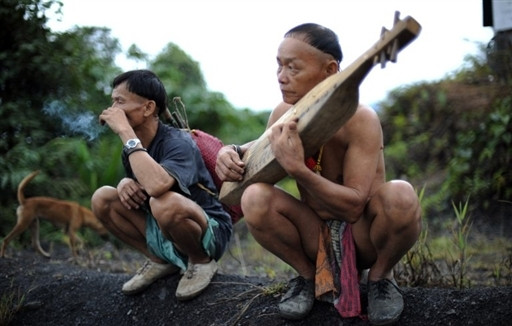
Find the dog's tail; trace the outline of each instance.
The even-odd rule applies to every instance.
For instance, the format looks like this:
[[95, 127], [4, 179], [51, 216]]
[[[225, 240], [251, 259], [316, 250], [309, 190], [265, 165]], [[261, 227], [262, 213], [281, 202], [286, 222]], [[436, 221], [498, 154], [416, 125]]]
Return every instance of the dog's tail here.
[[40, 173], [40, 170], [37, 170], [28, 175], [22, 180], [18, 186], [18, 188], [17, 197], [20, 205], [23, 205], [25, 201], [24, 190], [25, 186], [38, 174]]

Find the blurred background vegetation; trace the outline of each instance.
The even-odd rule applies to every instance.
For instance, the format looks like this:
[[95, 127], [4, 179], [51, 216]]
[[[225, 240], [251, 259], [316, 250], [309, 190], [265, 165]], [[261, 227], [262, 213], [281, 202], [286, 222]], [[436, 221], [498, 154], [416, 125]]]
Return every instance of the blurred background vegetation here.
[[[110, 104], [111, 80], [121, 71], [114, 60], [121, 51], [119, 41], [110, 35], [109, 29], [98, 27], [78, 27], [57, 34], [46, 27], [49, 12], [59, 12], [59, 2], [54, 0], [1, 0], [0, 5], [0, 213], [0, 236], [6, 235], [15, 222], [16, 190], [21, 179], [35, 169], [44, 171], [26, 189], [26, 196], [45, 195], [79, 202], [88, 207], [92, 192], [101, 185], [116, 185], [123, 174], [120, 158], [121, 145], [117, 136], [97, 123], [97, 115]], [[510, 66], [510, 52], [499, 54], [491, 44], [482, 45], [482, 53], [468, 57], [460, 69], [435, 82], [423, 82], [394, 89], [384, 101], [375, 106], [381, 118], [385, 137], [385, 152], [388, 179], [400, 178], [409, 180], [418, 190], [424, 189], [422, 202], [425, 217], [433, 227], [446, 225], [442, 222], [453, 217], [453, 203], [469, 202], [468, 212], [484, 225], [510, 226], [512, 202], [512, 80], [510, 70], [490, 69], [498, 53]], [[128, 50], [127, 57], [143, 62], [162, 79], [171, 98], [180, 96], [187, 107], [189, 126], [212, 133], [226, 143], [242, 143], [257, 138], [263, 132], [270, 111], [256, 113], [249, 108], [234, 108], [221, 93], [209, 91], [198, 64], [175, 44], [171, 43], [152, 61], [134, 45]], [[283, 184], [293, 190], [293, 181], [284, 179]], [[492, 229], [505, 232], [503, 228]]]

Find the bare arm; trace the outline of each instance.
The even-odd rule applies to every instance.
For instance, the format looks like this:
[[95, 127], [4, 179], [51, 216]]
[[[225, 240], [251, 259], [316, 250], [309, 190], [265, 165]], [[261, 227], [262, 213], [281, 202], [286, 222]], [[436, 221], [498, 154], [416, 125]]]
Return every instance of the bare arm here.
[[[354, 116], [329, 142], [337, 147], [328, 150], [344, 152], [336, 157], [343, 157], [343, 162], [336, 162], [337, 167], [332, 164], [322, 172], [322, 177], [305, 167], [302, 143], [296, 129], [296, 123], [292, 122], [273, 127], [271, 138], [272, 149], [276, 158], [290, 176], [296, 180], [302, 191], [303, 198], [322, 218], [333, 218], [337, 217], [352, 223], [360, 217], [370, 194], [371, 188], [375, 178], [382, 147], [382, 135], [378, 118], [373, 110], [366, 108], [360, 108]], [[343, 177], [343, 186], [338, 180]]]
[[[235, 148], [231, 145], [226, 145], [219, 150], [217, 157], [215, 170], [220, 179], [224, 181], [241, 181], [245, 172], [245, 164], [239, 156]], [[267, 124], [267, 129], [275, 123], [292, 105], [281, 102], [270, 114]], [[255, 141], [254, 140], [240, 146], [240, 149], [243, 155], [252, 146]]]
[[[131, 198], [136, 203], [140, 205], [144, 202], [146, 196], [143, 192], [152, 197], [158, 197], [170, 189], [176, 182], [159, 163], [154, 160], [146, 151], [137, 151], [130, 154], [128, 158], [133, 172], [137, 179], [137, 183], [121, 184], [123, 188], [118, 188], [121, 198], [126, 198], [127, 205], [137, 209], [136, 204], [131, 203], [127, 198]], [[134, 130], [130, 125], [124, 111], [114, 105], [103, 111], [99, 118], [107, 123], [112, 130], [119, 136], [124, 145], [128, 139], [138, 138]], [[148, 140], [147, 144], [144, 138], [141, 139], [142, 144], [136, 146], [140, 148], [150, 145]]]
[[159, 197], [173, 187], [176, 182], [176, 180], [157, 162], [146, 152], [142, 151], [138, 151], [130, 155], [129, 159], [132, 170], [137, 180], [150, 197]]

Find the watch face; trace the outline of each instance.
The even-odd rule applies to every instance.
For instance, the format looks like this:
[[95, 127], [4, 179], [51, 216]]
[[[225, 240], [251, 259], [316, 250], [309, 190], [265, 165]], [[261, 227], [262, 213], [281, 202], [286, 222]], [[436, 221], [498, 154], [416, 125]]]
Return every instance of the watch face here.
[[130, 149], [136, 147], [137, 145], [140, 141], [137, 139], [129, 139], [126, 144], [126, 147]]

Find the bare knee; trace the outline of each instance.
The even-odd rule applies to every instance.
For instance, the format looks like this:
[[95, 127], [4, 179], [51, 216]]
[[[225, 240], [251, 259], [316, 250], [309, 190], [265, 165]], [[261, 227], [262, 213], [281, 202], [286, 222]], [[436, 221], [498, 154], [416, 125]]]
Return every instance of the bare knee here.
[[269, 210], [272, 197], [272, 192], [273, 186], [268, 184], [260, 183], [256, 183], [247, 187], [244, 192], [241, 198], [241, 206], [244, 213], [244, 218], [246, 222], [252, 227], [260, 227], [263, 219], [261, 217], [266, 215]]
[[392, 205], [402, 210], [406, 210], [417, 207], [419, 203], [418, 197], [412, 185], [407, 182], [403, 181], [392, 181], [389, 183], [392, 188], [389, 192], [391, 202], [392, 200]]
[[151, 209], [152, 214], [157, 221], [161, 228], [165, 229], [170, 228], [184, 220], [188, 215], [186, 208], [183, 203], [183, 197], [176, 193], [169, 192], [164, 195], [158, 198], [150, 197], [149, 205]]
[[421, 209], [418, 197], [413, 187], [406, 181], [389, 181], [378, 194], [378, 198], [383, 215], [398, 229], [408, 228], [412, 226], [417, 227], [421, 226]]
[[111, 203], [116, 200], [118, 200], [118, 196], [116, 188], [109, 186], [104, 186], [97, 189], [94, 193], [91, 198], [91, 209], [96, 217], [104, 222], [105, 220], [109, 218], [109, 214], [111, 207]]

